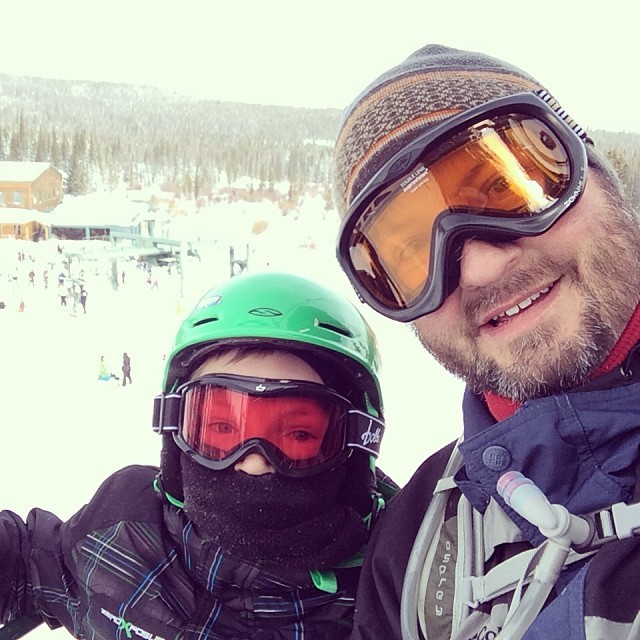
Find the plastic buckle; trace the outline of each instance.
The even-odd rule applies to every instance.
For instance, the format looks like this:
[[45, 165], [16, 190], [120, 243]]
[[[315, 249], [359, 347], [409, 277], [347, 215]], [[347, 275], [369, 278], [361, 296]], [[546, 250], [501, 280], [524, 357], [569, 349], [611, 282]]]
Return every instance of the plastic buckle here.
[[631, 504], [617, 503], [612, 506], [611, 509], [616, 530], [616, 534], [619, 539], [629, 538], [635, 535], [640, 535], [640, 503]]
[[640, 534], [640, 503], [627, 504], [620, 502], [600, 511], [585, 516], [594, 525], [593, 535], [590, 541], [581, 547], [591, 549], [597, 548], [610, 541], [626, 539]]

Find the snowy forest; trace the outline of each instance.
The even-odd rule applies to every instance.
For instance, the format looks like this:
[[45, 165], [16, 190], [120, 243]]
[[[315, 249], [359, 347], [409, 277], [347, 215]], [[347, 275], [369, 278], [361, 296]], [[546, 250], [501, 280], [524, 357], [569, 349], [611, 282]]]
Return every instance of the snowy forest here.
[[[333, 208], [330, 185], [331, 150], [338, 128], [340, 113], [339, 109], [317, 109], [259, 105], [195, 99], [154, 88], [121, 84], [58, 80], [0, 75], [0, 160], [49, 161], [66, 175], [65, 193], [80, 196], [101, 189], [111, 190], [123, 182], [133, 189], [154, 185], [205, 206], [224, 188], [241, 176], [248, 176], [256, 181], [260, 197], [268, 196], [275, 183], [286, 181], [291, 185], [285, 198], [292, 207], [311, 185], [325, 196], [327, 210]], [[624, 181], [633, 206], [640, 210], [640, 134], [596, 130], [591, 133], [598, 146], [606, 152]]]
[[66, 193], [81, 196], [101, 188], [113, 189], [123, 180], [133, 189], [157, 184], [183, 198], [206, 201], [216, 191], [242, 176], [251, 176], [266, 191], [276, 182], [289, 181], [292, 200], [311, 183], [319, 185], [330, 199], [329, 179], [332, 141], [336, 134], [339, 110], [293, 108], [197, 100], [154, 88], [119, 84], [28, 78], [0, 75], [0, 160], [48, 161], [67, 175]]

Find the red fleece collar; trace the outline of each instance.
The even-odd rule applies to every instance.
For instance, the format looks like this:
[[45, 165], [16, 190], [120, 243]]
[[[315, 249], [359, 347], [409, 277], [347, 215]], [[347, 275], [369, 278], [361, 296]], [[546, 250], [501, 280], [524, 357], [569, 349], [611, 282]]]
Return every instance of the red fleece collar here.
[[[593, 375], [592, 379], [609, 372], [621, 364], [631, 349], [640, 339], [640, 305], [638, 305], [633, 313], [627, 326], [624, 330], [616, 344], [607, 357]], [[503, 420], [513, 415], [520, 407], [522, 403], [488, 392], [484, 392], [484, 398], [490, 412], [497, 421]]]
[[483, 395], [487, 406], [490, 412], [497, 421], [502, 421], [513, 415], [521, 406], [520, 402], [486, 391]]

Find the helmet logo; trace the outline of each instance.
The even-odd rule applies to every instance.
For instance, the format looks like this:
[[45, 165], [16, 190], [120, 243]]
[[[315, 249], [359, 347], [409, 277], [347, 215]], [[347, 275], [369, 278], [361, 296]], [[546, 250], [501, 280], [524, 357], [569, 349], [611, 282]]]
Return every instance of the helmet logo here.
[[371, 444], [379, 444], [381, 437], [381, 431], [380, 427], [377, 427], [374, 432], [372, 429], [373, 425], [373, 420], [369, 420], [369, 425], [367, 431], [361, 435], [362, 443], [364, 447], [366, 447]]
[[259, 308], [255, 308], [247, 312], [252, 315], [260, 316], [265, 317], [270, 317], [283, 316], [282, 312], [279, 311], [273, 308], [263, 307]]
[[256, 385], [255, 390], [256, 391], [260, 392], [265, 391], [267, 390], [267, 386], [262, 383], [260, 383]]

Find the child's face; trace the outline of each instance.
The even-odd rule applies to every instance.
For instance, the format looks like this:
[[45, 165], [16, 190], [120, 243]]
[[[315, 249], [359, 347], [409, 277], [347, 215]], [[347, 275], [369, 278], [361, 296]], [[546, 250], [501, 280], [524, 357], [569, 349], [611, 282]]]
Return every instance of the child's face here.
[[[323, 380], [314, 369], [300, 358], [285, 352], [276, 352], [266, 355], [249, 355], [237, 361], [233, 361], [236, 354], [235, 350], [226, 353], [213, 355], [204, 362], [192, 375], [191, 380], [209, 374], [225, 374], [304, 381], [323, 384]], [[234, 470], [241, 471], [251, 475], [263, 475], [269, 473], [276, 473], [274, 467], [259, 453], [251, 452], [239, 460], [234, 466]]]

